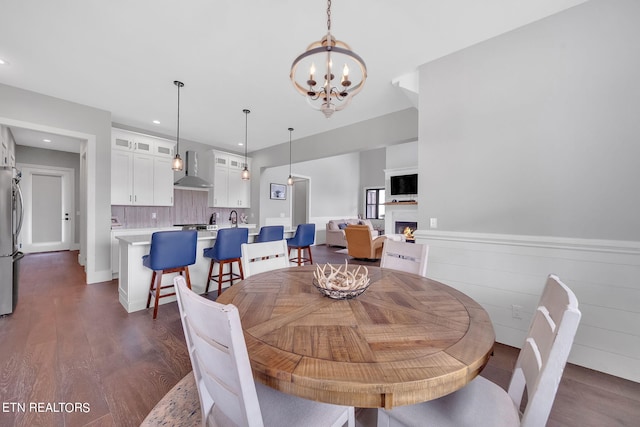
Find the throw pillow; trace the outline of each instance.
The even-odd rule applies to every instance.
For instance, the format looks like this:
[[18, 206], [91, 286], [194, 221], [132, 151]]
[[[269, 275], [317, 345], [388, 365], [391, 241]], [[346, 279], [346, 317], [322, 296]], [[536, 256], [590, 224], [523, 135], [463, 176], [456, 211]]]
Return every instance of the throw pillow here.
[[347, 224], [345, 223], [342, 223], [338, 224], [338, 226], [340, 230], [344, 230], [347, 226]]

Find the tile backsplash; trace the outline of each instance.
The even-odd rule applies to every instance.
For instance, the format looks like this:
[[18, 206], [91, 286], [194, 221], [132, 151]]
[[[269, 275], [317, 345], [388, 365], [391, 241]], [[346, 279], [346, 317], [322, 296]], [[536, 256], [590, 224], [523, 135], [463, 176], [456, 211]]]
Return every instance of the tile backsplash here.
[[[208, 207], [208, 193], [204, 191], [198, 191], [178, 189], [174, 189], [174, 206], [133, 206], [111, 205], [111, 217], [116, 217], [121, 224], [123, 228], [143, 228], [166, 227], [178, 224], [208, 224], [212, 213], [217, 213], [217, 224], [222, 225], [230, 224], [229, 216], [232, 210], [231, 208], [214, 208]], [[247, 209], [235, 209], [238, 213], [238, 219], [240, 222], [240, 215], [246, 213]]]

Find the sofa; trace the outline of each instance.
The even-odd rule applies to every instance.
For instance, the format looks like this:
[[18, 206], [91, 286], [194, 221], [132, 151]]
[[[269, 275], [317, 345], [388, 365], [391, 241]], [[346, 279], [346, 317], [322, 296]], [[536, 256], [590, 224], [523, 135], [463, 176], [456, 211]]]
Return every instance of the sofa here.
[[378, 236], [378, 231], [374, 229], [371, 220], [354, 218], [355, 219], [340, 219], [330, 220], [326, 225], [326, 246], [334, 246], [347, 247], [347, 242], [344, 230], [347, 225], [367, 225], [371, 230], [373, 237]]

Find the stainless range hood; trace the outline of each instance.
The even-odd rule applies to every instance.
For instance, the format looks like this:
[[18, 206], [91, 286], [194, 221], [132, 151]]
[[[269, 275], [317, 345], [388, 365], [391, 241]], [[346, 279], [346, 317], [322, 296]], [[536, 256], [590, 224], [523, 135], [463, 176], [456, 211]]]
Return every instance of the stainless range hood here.
[[186, 151], [185, 156], [186, 159], [185, 164], [185, 176], [181, 178], [173, 184], [176, 186], [188, 187], [195, 188], [211, 188], [214, 186], [202, 178], [197, 176], [197, 152], [193, 151]]

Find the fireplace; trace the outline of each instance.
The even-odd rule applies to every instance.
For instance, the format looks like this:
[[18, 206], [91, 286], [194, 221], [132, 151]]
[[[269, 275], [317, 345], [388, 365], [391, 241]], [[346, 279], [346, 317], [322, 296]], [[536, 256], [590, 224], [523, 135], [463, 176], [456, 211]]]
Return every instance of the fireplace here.
[[394, 225], [395, 229], [395, 234], [403, 234], [407, 241], [414, 241], [413, 233], [417, 228], [417, 222], [407, 221], [395, 221]]

